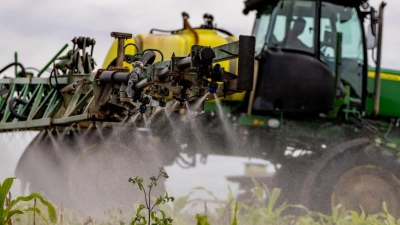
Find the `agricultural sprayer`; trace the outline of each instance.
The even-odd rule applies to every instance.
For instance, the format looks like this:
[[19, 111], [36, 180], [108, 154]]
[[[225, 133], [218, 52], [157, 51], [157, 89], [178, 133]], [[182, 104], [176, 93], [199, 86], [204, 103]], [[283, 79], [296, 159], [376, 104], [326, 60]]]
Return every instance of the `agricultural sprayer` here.
[[[267, 159], [274, 164], [277, 171], [271, 186], [281, 187], [284, 198], [293, 203], [301, 203], [313, 209], [329, 212], [332, 206], [342, 204], [348, 209], [360, 210], [360, 205], [368, 213], [379, 211], [385, 201], [391, 213], [400, 216], [400, 167], [398, 155], [400, 103], [397, 96], [400, 72], [381, 68], [384, 3], [380, 4], [379, 13], [364, 0], [271, 0], [267, 1], [249, 0], [245, 2], [244, 14], [255, 9], [256, 17], [252, 36], [233, 37], [230, 32], [214, 27], [212, 14], [204, 14], [204, 24], [196, 28], [191, 27], [188, 14], [183, 13], [184, 28], [170, 31], [152, 29], [149, 34], [132, 35], [127, 33], [111, 32], [115, 40], [101, 69], [94, 71], [95, 63], [92, 55], [96, 40], [84, 37], [73, 38], [73, 48], [61, 57], [66, 45], [43, 70], [34, 76], [16, 61], [5, 68], [15, 67], [15, 77], [0, 79], [0, 130], [4, 132], [16, 130], [41, 130], [22, 156], [15, 174], [34, 190], [40, 190], [59, 199], [70, 199], [92, 207], [103, 204], [104, 199], [97, 197], [112, 194], [114, 200], [122, 202], [126, 199], [124, 185], [134, 170], [151, 172], [155, 165], [169, 165], [175, 162], [185, 168], [196, 166], [196, 155], [200, 155], [203, 162], [209, 154], [253, 157]], [[375, 69], [368, 66], [368, 49], [374, 49]], [[50, 65], [51, 75], [45, 79], [40, 76]], [[180, 153], [186, 153], [190, 158], [182, 158]]]

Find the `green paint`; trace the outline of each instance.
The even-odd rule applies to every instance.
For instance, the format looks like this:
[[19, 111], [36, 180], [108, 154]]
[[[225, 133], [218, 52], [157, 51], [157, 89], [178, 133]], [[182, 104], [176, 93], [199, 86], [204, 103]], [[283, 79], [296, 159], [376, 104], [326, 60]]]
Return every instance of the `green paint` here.
[[37, 97], [33, 99], [35, 100], [34, 101], [32, 105], [31, 109], [29, 109], [29, 111], [28, 120], [33, 118], [32, 117], [33, 113], [35, 113], [37, 110], [41, 101], [44, 96], [44, 94], [43, 96], [45, 90], [43, 86], [44, 85], [38, 85], [39, 90], [38, 91]]
[[30, 120], [35, 118], [40, 115], [39, 114], [43, 115], [46, 105], [53, 96], [56, 91], [56, 89], [51, 89], [51, 91], [47, 94], [45, 99], [44, 100], [39, 106], [37, 109], [38, 110], [32, 110], [29, 115], [28, 120]]
[[263, 116], [249, 115], [245, 115], [247, 116], [243, 116], [239, 117], [238, 122], [239, 125], [250, 126], [263, 127], [267, 127], [268, 125], [268, 119], [269, 121], [270, 117]]
[[[7, 104], [4, 104], [6, 108], [5, 109], [4, 114], [3, 112], [3, 117], [1, 121], [1, 123], [5, 123], [8, 119], [10, 115], [9, 105]], [[10, 90], [6, 100], [5, 101], [5, 103], [9, 102], [7, 100], [10, 97], [14, 96], [16, 90], [16, 86], [18, 85], [12, 85], [11, 90]]]
[[14, 65], [15, 69], [15, 77], [18, 77], [18, 71], [17, 67], [18, 63], [18, 54], [16, 51], [14, 55], [15, 67]]
[[349, 105], [350, 103], [350, 95], [347, 93], [350, 93], [350, 86], [348, 85], [347, 84], [344, 88], [346, 93], [344, 97], [339, 98], [335, 97], [333, 105], [333, 109], [328, 113], [328, 118], [336, 118], [338, 113], [340, 109], [343, 105]]
[[362, 115], [360, 111], [359, 110], [355, 108], [350, 108], [352, 109], [343, 109], [343, 111], [345, 114], [345, 118], [348, 122], [349, 118], [349, 115], [353, 115], [357, 117], [359, 119], [361, 119]]
[[45, 66], [38, 74], [37, 76], [40, 77], [49, 67], [61, 54], [68, 46], [68, 44], [65, 44], [62, 48]]
[[[381, 73], [384, 73], [396, 75], [400, 75], [400, 70], [388, 69], [386, 69], [382, 68], [381, 71]], [[373, 72], [377, 71], [376, 70], [374, 67], [370, 67], [369, 66], [368, 71]]]
[[[399, 94], [400, 86], [400, 82], [392, 80], [381, 79], [380, 103], [379, 110], [379, 115], [386, 116], [391, 116], [400, 117], [400, 98]], [[367, 106], [366, 111], [368, 115], [371, 115], [373, 111], [374, 97], [374, 78], [368, 77], [368, 84], [367, 89], [369, 94], [367, 98]]]

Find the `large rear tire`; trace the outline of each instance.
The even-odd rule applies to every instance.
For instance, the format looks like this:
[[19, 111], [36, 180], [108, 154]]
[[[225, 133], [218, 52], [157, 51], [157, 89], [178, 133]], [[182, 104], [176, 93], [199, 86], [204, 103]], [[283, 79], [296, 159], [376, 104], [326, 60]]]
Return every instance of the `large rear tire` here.
[[[324, 156], [310, 171], [303, 186], [302, 195], [303, 200], [310, 209], [326, 213], [330, 213], [332, 208], [339, 204], [348, 210], [362, 211], [360, 207], [367, 213], [371, 214], [383, 211], [382, 205], [384, 201], [387, 205], [388, 211], [394, 216], [400, 217], [400, 162], [399, 157], [385, 148], [373, 146], [371, 142], [358, 140], [358, 144], [348, 145], [336, 149], [337, 154], [330, 153], [328, 157], [324, 161]], [[352, 142], [357, 143], [357, 140]]]

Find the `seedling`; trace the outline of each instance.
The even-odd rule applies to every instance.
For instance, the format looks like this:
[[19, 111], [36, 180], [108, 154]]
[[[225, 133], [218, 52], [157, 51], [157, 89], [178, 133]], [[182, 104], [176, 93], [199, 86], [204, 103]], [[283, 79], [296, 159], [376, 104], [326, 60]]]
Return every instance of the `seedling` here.
[[[168, 175], [162, 167], [161, 167], [157, 176], [150, 177], [150, 181], [151, 181], [149, 185], [147, 185], [147, 191], [143, 184], [143, 178], [136, 177], [135, 179], [129, 178], [129, 182], [130, 182], [134, 185], [136, 184], [140, 191], [144, 192], [145, 204], [140, 204], [136, 212], [136, 214], [131, 223], [131, 225], [151, 225], [149, 224], [156, 225], [170, 225], [173, 221], [171, 217], [167, 217], [164, 211], [159, 208], [157, 212], [155, 209], [156, 206], [170, 202], [174, 201], [174, 197], [168, 195], [168, 192], [165, 192], [165, 196], [160, 195], [160, 196], [156, 198], [155, 202], [152, 202], [151, 199], [152, 198], [151, 193], [152, 189], [157, 186], [157, 182], [162, 178], [168, 179]], [[147, 220], [143, 213], [143, 209], [147, 209]], [[157, 213], [158, 211], [161, 215], [161, 218]]]

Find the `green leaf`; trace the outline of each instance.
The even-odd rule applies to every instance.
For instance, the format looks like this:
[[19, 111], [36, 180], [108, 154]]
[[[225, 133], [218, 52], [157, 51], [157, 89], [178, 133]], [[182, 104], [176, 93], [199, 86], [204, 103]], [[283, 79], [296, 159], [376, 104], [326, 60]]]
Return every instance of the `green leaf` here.
[[10, 190], [13, 183], [14, 179], [16, 179], [16, 177], [12, 177], [10, 178], [6, 178], [0, 187], [0, 216], [2, 216], [4, 211], [4, 207], [6, 197]]
[[[14, 210], [10, 211], [7, 217], [6, 221], [8, 221], [13, 215], [18, 214], [23, 214], [29, 212], [34, 212], [38, 215], [44, 220], [46, 224], [49, 224], [47, 219], [44, 217], [39, 209], [35, 207], [31, 207], [29, 208], [28, 208], [24, 210]], [[54, 223], [57, 221], [51, 221]]]
[[234, 198], [232, 190], [228, 184], [228, 195], [226, 200], [227, 202], [231, 202], [233, 199]]
[[253, 178], [252, 177], [252, 181], [255, 187], [253, 192], [253, 196], [256, 196], [259, 200], [263, 199], [264, 195], [263, 189], [259, 183], [260, 182], [258, 182]]
[[234, 216], [232, 221], [232, 225], [238, 225], [237, 222], [237, 216], [238, 206], [238, 202], [236, 202], [234, 210]]
[[361, 206], [360, 205], [361, 211], [361, 215], [360, 219], [363, 221], [365, 221], [366, 216], [365, 212]]
[[10, 206], [6, 208], [7, 209], [3, 212], [6, 214], [8, 214], [11, 210], [18, 202], [25, 201], [30, 201], [35, 198], [39, 199], [42, 204], [47, 207], [48, 215], [51, 222], [55, 223], [57, 220], [56, 210], [55, 209], [53, 205], [49, 202], [43, 199], [43, 198], [40, 194], [36, 193], [31, 193], [30, 195], [26, 196], [21, 196], [11, 201]]
[[275, 206], [275, 204], [281, 193], [281, 190], [277, 188], [274, 188], [272, 191], [271, 195], [267, 197], [269, 197], [269, 199], [267, 207], [267, 212], [271, 214], [274, 206]]
[[200, 186], [196, 187], [192, 190], [202, 190], [206, 192], [209, 196], [213, 198], [214, 202], [218, 203], [221, 209], [222, 207], [222, 206], [219, 200], [213, 193], [213, 192], [206, 189], [203, 187]]
[[156, 199], [156, 203], [154, 204], [158, 205], [163, 201], [163, 197], [161, 195]]
[[139, 214], [145, 207], [142, 203], [137, 210], [137, 214]]
[[210, 225], [208, 221], [207, 216], [205, 215], [196, 214], [197, 225]]
[[388, 211], [387, 207], [386, 202], [385, 203], [384, 201], [382, 206], [385, 213], [388, 213]]
[[163, 220], [166, 216], [165, 212], [163, 210], [159, 209], [159, 210], [162, 215]]

